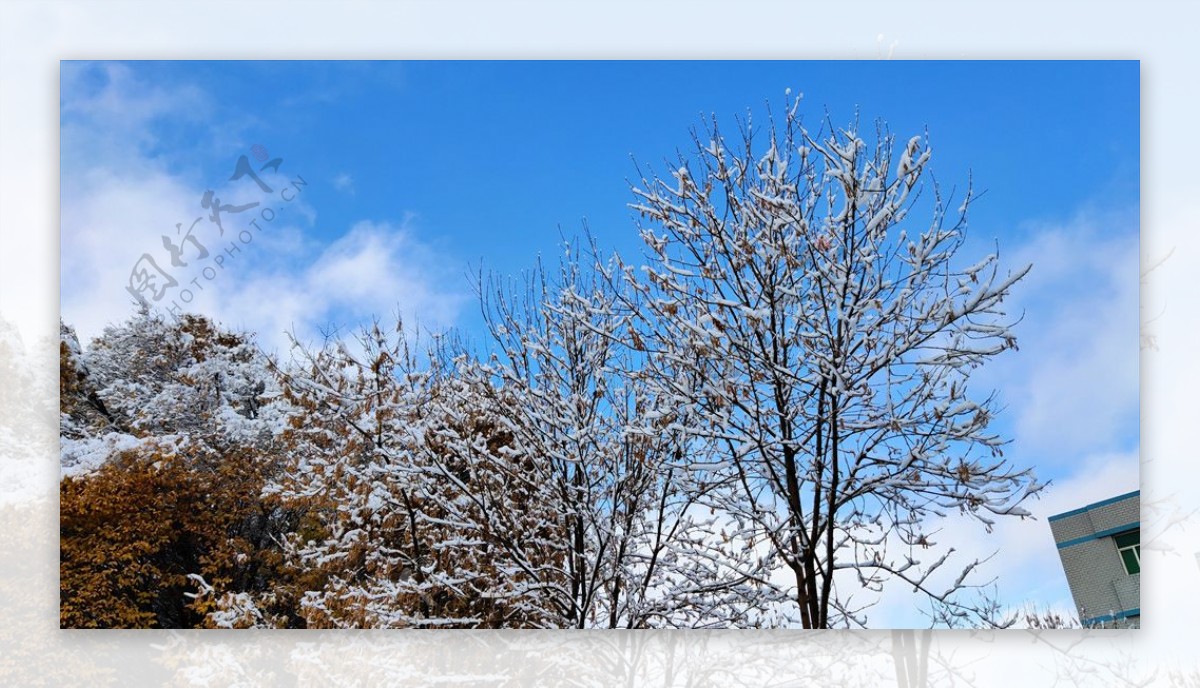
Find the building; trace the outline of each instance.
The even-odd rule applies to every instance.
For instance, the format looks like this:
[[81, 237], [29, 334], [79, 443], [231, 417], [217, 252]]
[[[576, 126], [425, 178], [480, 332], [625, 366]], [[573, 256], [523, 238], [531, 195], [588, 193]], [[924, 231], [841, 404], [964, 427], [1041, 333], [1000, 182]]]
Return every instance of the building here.
[[1140, 627], [1140, 491], [1134, 491], [1050, 517], [1049, 523], [1082, 625], [1086, 627]]

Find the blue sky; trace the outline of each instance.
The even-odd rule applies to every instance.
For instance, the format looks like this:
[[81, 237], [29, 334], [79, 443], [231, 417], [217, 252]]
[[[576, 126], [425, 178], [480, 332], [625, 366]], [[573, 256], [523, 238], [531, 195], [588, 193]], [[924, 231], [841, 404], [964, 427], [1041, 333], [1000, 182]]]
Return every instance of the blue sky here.
[[[63, 62], [61, 68], [62, 311], [86, 339], [129, 314], [129, 269], [144, 251], [167, 265], [160, 238], [200, 215], [202, 192], [214, 188], [227, 203], [256, 198], [244, 181], [229, 183], [235, 160], [258, 144], [283, 161], [272, 187], [300, 174], [309, 184], [209, 282], [194, 307], [230, 325], [257, 331], [268, 345], [283, 348], [285, 328], [312, 339], [329, 322], [346, 327], [397, 308], [429, 327], [454, 326], [477, 338], [479, 322], [467, 275], [473, 266], [513, 275], [559, 253], [560, 235], [578, 234], [585, 219], [601, 245], [633, 258], [641, 253], [629, 204], [633, 161], [656, 166], [690, 144], [689, 129], [714, 113], [727, 131], [746, 113], [765, 124], [766, 104], [782, 110], [786, 88], [803, 95], [801, 110], [814, 129], [826, 114], [839, 127], [858, 115], [865, 133], [882, 117], [900, 141], [928, 130], [934, 175], [945, 188], [965, 184], [969, 172], [983, 197], [972, 207], [968, 253], [985, 254], [998, 241], [1005, 265], [1035, 264], [1012, 303], [1027, 315], [1017, 331], [1022, 348], [979, 372], [977, 383], [998, 388], [1008, 409], [999, 422], [1018, 455], [1056, 483], [1034, 510], [1040, 521], [1002, 529], [980, 549], [1005, 548], [996, 566], [1006, 601], [1069, 602], [1044, 516], [1137, 488], [1138, 423], [1139, 65], [1135, 62], [872, 62]], [[886, 600], [878, 615], [883, 622], [908, 620], [905, 602]], [[215, 253], [220, 242], [206, 223], [197, 227]]]

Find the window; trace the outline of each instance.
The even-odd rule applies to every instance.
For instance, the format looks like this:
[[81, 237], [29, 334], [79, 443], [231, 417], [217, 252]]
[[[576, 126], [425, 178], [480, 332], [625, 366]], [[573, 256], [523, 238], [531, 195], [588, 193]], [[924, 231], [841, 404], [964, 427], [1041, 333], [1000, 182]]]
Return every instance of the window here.
[[1127, 573], [1132, 574], [1136, 574], [1140, 572], [1140, 532], [1136, 530], [1116, 535], [1114, 538], [1120, 555]]

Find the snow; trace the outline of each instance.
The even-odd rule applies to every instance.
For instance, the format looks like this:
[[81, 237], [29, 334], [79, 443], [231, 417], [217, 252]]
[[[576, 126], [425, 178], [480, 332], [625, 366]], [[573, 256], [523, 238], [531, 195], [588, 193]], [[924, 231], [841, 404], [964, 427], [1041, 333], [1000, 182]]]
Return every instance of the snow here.
[[62, 477], [83, 475], [94, 471], [118, 453], [135, 450], [145, 446], [154, 444], [155, 440], [151, 438], [140, 438], [124, 433], [111, 433], [100, 437], [76, 439], [64, 438], [60, 439], [61, 455], [60, 471]]

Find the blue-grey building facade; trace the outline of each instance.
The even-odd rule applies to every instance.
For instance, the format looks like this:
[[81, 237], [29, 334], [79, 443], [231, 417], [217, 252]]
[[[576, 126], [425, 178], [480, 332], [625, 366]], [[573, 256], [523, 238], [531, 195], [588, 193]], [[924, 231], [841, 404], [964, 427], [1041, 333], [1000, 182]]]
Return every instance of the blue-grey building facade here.
[[1082, 624], [1086, 627], [1140, 627], [1140, 491], [1134, 491], [1050, 517], [1049, 522], [1067, 580]]

